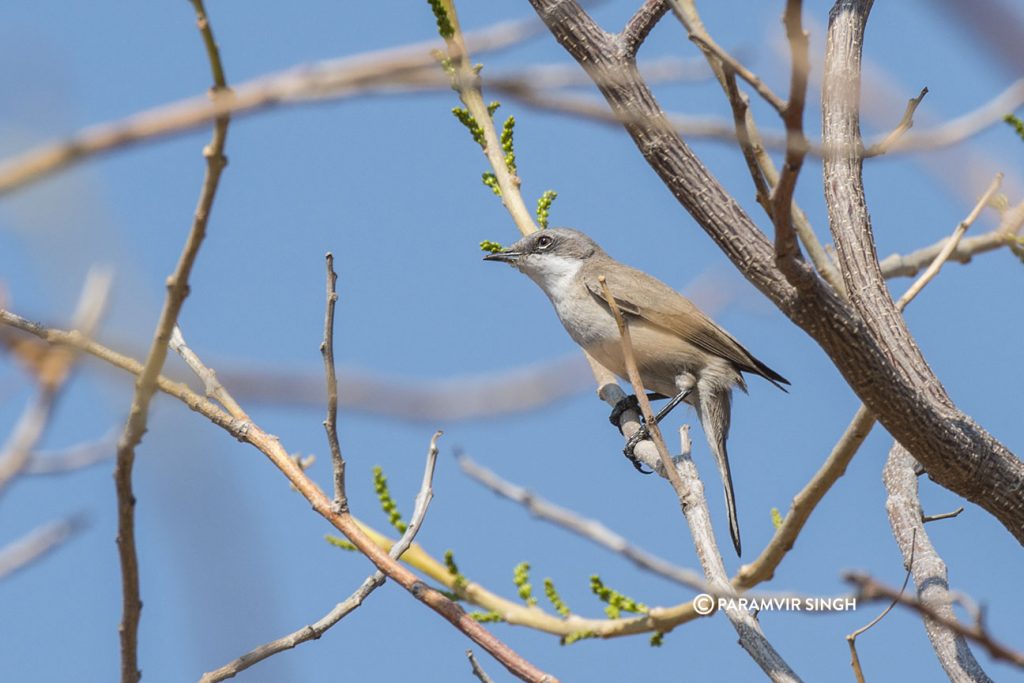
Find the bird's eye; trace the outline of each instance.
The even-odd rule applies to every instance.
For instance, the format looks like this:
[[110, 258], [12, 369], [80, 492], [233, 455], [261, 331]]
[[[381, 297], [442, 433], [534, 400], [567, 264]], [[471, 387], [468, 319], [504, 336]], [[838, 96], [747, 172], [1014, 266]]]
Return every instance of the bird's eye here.
[[553, 242], [553, 238], [544, 234], [543, 236], [539, 237], [537, 241], [538, 247], [541, 249], [546, 249], [550, 247]]

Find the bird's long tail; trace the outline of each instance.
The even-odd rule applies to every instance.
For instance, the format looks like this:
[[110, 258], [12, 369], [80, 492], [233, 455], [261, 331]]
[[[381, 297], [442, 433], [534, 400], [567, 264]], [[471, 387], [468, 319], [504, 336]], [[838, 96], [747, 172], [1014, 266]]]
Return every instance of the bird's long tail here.
[[741, 556], [741, 543], [733, 485], [726, 444], [729, 432], [731, 411], [731, 389], [714, 386], [698, 387], [699, 399], [698, 414], [709, 445], [717, 464], [723, 484], [731, 537], [738, 556]]

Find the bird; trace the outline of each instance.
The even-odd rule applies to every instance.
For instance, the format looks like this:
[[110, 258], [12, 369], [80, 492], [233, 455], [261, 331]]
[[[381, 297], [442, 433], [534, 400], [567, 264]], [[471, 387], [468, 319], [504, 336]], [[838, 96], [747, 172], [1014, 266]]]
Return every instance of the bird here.
[[[602, 276], [629, 327], [634, 356], [644, 388], [654, 391], [654, 399], [672, 398], [654, 420], [659, 421], [683, 400], [695, 409], [723, 482], [730, 533], [738, 557], [742, 550], [734, 491], [727, 449], [731, 417], [732, 388], [748, 391], [742, 372], [760, 376], [782, 390], [791, 383], [752, 354], [683, 295], [651, 275], [613, 259], [588, 235], [572, 228], [547, 228], [527, 235], [514, 244], [485, 256], [484, 260], [507, 263], [531, 278], [545, 292], [569, 336], [603, 367], [621, 378], [628, 379], [620, 333], [599, 281]], [[636, 402], [635, 395], [621, 401], [612, 412], [613, 425], [623, 410]], [[646, 435], [646, 428], [627, 447], [627, 454], [639, 469], [630, 447]]]

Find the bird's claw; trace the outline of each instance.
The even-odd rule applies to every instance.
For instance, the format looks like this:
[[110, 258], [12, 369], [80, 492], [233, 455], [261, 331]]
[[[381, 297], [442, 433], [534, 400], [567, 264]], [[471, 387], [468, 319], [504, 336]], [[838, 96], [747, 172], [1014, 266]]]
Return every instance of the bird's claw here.
[[634, 393], [619, 400], [612, 409], [609, 416], [609, 420], [613, 426], [617, 428], [622, 434], [622, 428], [620, 424], [621, 417], [624, 412], [631, 409], [639, 413], [639, 405], [637, 397]]
[[626, 457], [633, 465], [637, 471], [643, 474], [651, 474], [654, 470], [645, 470], [642, 463], [637, 457], [634, 451], [637, 445], [642, 441], [650, 437], [646, 425], [642, 425], [628, 440], [623, 452]]

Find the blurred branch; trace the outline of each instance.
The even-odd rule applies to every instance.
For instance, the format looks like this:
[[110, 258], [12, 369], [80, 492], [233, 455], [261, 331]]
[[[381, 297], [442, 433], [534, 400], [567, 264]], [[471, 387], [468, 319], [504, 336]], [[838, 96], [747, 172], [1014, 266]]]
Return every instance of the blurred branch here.
[[[166, 296], [147, 356], [137, 379], [128, 417], [118, 443], [114, 475], [118, 505], [118, 529], [117, 542], [121, 567], [123, 611], [119, 632], [121, 644], [121, 683], [136, 683], [141, 677], [138, 662], [138, 629], [142, 606], [139, 584], [139, 571], [136, 545], [134, 512], [136, 503], [132, 482], [132, 475], [137, 446], [141, 443], [147, 425], [150, 402], [157, 389], [157, 381], [169, 350], [169, 344], [177, 319], [189, 290], [188, 280], [206, 232], [207, 224], [221, 174], [227, 162], [223, 153], [229, 120], [225, 113], [215, 119], [211, 142], [202, 150], [206, 161], [206, 171], [192, 224], [174, 271], [168, 279]], [[199, 30], [207, 50], [214, 83], [211, 95], [227, 91], [220, 56], [201, 0], [192, 0]]]
[[546, 500], [537, 494], [503, 479], [495, 473], [483, 467], [462, 453], [456, 455], [458, 464], [465, 474], [496, 494], [521, 505], [532, 515], [561, 527], [628, 559], [640, 568], [682, 585], [706, 593], [710, 587], [703, 577], [691, 570], [675, 565], [636, 546], [598, 521], [585, 518], [574, 512]]
[[[213, 683], [231, 678], [259, 662], [281, 652], [291, 649], [304, 642], [319, 638], [329, 629], [361, 605], [368, 596], [385, 582], [385, 574], [378, 569], [362, 583], [358, 589], [319, 620], [292, 633], [258, 647], [214, 671], [204, 674], [200, 679], [200, 683]], [[391, 559], [398, 560], [411, 545], [422, 524], [433, 496], [432, 483], [438, 451], [436, 443], [441, 434], [440, 430], [434, 434], [430, 441], [423, 478], [415, 502], [414, 512], [406, 530], [399, 540], [393, 545], [388, 554]]]
[[119, 430], [111, 429], [108, 433], [96, 440], [82, 443], [57, 451], [35, 451], [23, 471], [27, 475], [46, 475], [61, 474], [76, 471], [111, 458], [115, 452], [117, 435]]
[[[5, 491], [7, 486], [25, 469], [31, 460], [33, 451], [43, 436], [50, 422], [52, 410], [69, 375], [78, 354], [65, 349], [51, 348], [39, 358], [35, 368], [38, 385], [37, 394], [26, 407], [0, 452], [0, 496]], [[74, 326], [80, 329], [85, 336], [91, 336], [98, 325], [105, 308], [112, 279], [111, 273], [107, 270], [94, 268], [87, 273], [72, 322]]]
[[[137, 143], [191, 130], [231, 114], [251, 113], [265, 108], [326, 97], [341, 98], [365, 93], [388, 79], [416, 69], [438, 69], [432, 53], [438, 42], [431, 41], [389, 50], [360, 54], [345, 58], [305, 65], [259, 77], [235, 86], [232, 90], [215, 92], [213, 98], [190, 98], [145, 111], [121, 120], [86, 129], [66, 140], [46, 144], [0, 162], [0, 195], [93, 156]], [[497, 49], [518, 43], [537, 31], [536, 20], [503, 23], [471, 36], [470, 43], [476, 50]]]
[[0, 549], [0, 582], [16, 572], [27, 567], [62, 544], [85, 527], [84, 517], [71, 517], [41, 526], [19, 539]]
[[[904, 564], [913, 577], [919, 601], [948, 619], [954, 619], [952, 595], [949, 590], [947, 567], [928, 537], [918, 493], [918, 483], [914, 468], [915, 461], [904, 448], [894, 442], [883, 471], [883, 479], [887, 492], [886, 508], [894, 536], [904, 557]], [[944, 670], [951, 680], [990, 681], [971, 651], [963, 635], [956, 633], [926, 617], [924, 624], [928, 637]]]

